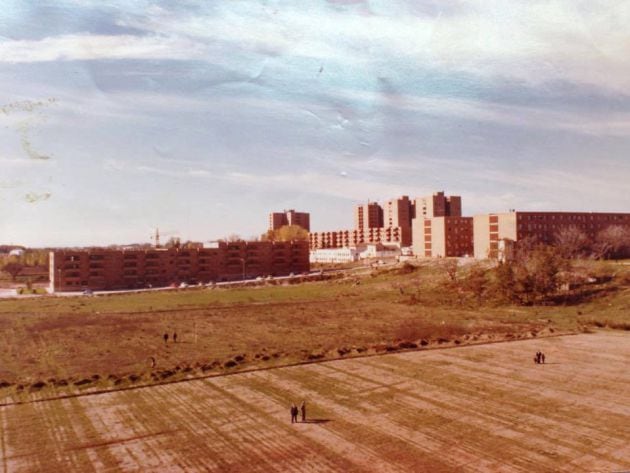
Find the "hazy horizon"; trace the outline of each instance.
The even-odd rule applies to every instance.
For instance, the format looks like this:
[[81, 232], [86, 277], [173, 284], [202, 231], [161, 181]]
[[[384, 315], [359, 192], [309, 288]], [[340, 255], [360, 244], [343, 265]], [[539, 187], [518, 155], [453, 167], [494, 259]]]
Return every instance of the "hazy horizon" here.
[[66, 1], [52, 2], [8, 0], [0, 13], [0, 243], [33, 246], [78, 246], [148, 242], [155, 228], [184, 240], [207, 241], [235, 233], [247, 238], [265, 232], [269, 212], [289, 209], [310, 212], [312, 231], [352, 228], [355, 203], [426, 195], [439, 191], [462, 196], [464, 215], [517, 210], [630, 211], [630, 158], [630, 6], [617, 2], [548, 2], [416, 1], [333, 0], [301, 3], [266, 2]]

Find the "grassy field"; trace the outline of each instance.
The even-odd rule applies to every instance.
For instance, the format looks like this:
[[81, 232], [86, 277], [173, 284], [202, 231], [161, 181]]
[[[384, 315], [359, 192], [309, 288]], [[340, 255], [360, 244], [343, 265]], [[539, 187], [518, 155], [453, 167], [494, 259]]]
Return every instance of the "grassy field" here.
[[[236, 371], [326, 359], [357, 356], [407, 349], [421, 349], [577, 332], [599, 327], [630, 328], [630, 290], [628, 285], [630, 266], [620, 265], [603, 268], [615, 275], [612, 281], [598, 288], [597, 298], [578, 304], [548, 307], [529, 307], [478, 305], [460, 301], [443, 289], [446, 275], [440, 265], [430, 264], [408, 274], [394, 270], [307, 284], [236, 289], [200, 289], [91, 297], [53, 297], [0, 301], [0, 398], [12, 402], [37, 396], [52, 397], [66, 393], [116, 389], [129, 385], [148, 384]], [[168, 344], [162, 338], [164, 333], [170, 334]], [[174, 331], [178, 334], [177, 344], [172, 341]]]
[[[561, 472], [618, 471], [630, 469], [630, 410], [627, 402], [630, 383], [630, 332], [602, 331], [597, 333], [383, 355], [266, 370], [160, 385], [0, 407], [0, 450], [3, 471], [42, 471], [87, 472], [94, 471], [343, 472]], [[290, 424], [289, 404], [307, 401], [307, 423]], [[548, 364], [537, 365], [531, 360], [536, 349], [546, 352]]]

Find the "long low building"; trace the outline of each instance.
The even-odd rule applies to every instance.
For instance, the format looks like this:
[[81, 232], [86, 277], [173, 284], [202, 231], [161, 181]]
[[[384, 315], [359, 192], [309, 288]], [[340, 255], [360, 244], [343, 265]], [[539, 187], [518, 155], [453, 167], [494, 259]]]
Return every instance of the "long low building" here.
[[548, 244], [554, 244], [558, 231], [567, 227], [575, 227], [582, 231], [590, 238], [595, 238], [598, 233], [608, 227], [615, 225], [630, 227], [630, 213], [569, 212], [512, 211], [507, 213], [501, 213], [477, 215], [473, 217], [474, 257], [480, 259], [500, 257], [500, 242], [505, 240], [517, 242], [526, 238], [532, 238], [541, 243]]
[[50, 252], [50, 291], [113, 290], [153, 287], [163, 287], [184, 282], [190, 284], [237, 280], [269, 275], [279, 276], [310, 271], [308, 241], [280, 242], [257, 241], [253, 242], [238, 241], [234, 242], [219, 242], [216, 247], [187, 249], [183, 248], [136, 250], [116, 250], [101, 248], [78, 250], [58, 250]]
[[403, 241], [410, 240], [410, 230], [402, 227], [382, 227], [378, 228], [371, 228], [322, 232], [313, 232], [309, 233], [309, 239], [311, 250], [319, 249], [353, 247], [374, 243], [380, 243], [401, 246]]

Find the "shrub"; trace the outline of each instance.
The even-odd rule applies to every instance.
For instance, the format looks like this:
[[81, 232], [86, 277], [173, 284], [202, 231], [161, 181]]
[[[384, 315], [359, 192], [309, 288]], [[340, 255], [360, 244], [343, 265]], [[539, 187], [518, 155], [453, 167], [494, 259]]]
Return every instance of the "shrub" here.
[[43, 381], [38, 381], [32, 384], [31, 383], [30, 389], [31, 391], [38, 390], [39, 390], [46, 386], [46, 383]]

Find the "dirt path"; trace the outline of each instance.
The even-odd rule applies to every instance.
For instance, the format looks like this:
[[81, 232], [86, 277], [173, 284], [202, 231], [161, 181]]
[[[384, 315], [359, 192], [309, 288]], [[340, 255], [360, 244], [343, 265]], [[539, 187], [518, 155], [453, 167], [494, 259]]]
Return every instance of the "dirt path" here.
[[[630, 370], [630, 333], [602, 332], [593, 334], [464, 347], [448, 350], [411, 352], [290, 367], [81, 397], [0, 407], [2, 471], [134, 471], [299, 472], [370, 471], [387, 472], [426, 471], [515, 472], [556, 471], [577, 472], [630, 470]], [[290, 424], [288, 405], [306, 398], [310, 423]], [[539, 348], [547, 354], [548, 365], [535, 365], [531, 357]]]

